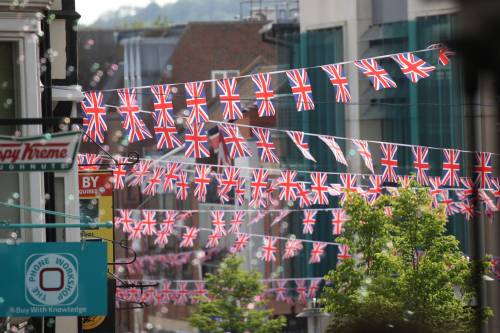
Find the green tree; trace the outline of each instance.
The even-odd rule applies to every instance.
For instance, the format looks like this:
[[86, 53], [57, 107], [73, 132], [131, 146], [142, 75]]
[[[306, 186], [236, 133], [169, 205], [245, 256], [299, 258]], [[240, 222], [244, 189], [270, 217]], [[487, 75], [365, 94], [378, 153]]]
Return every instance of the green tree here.
[[[432, 208], [432, 198], [427, 189], [416, 188], [414, 183], [411, 189], [400, 188], [397, 196], [383, 195], [370, 206], [360, 195], [349, 195], [343, 207], [351, 219], [345, 223], [343, 235], [338, 241], [349, 246], [352, 257], [346, 260], [334, 270], [330, 271], [325, 279], [331, 281], [331, 285], [324, 288], [322, 299], [326, 311], [333, 314], [330, 328], [332, 332], [356, 332], [363, 327], [378, 327], [393, 328], [409, 332], [407, 328], [411, 327], [413, 332], [471, 332], [474, 320], [472, 274], [472, 264], [460, 250], [458, 240], [453, 236], [446, 233], [447, 218], [444, 207]], [[483, 314], [485, 319], [491, 314], [489, 309], [484, 309]], [[483, 263], [480, 270], [486, 270], [487, 264]], [[391, 207], [392, 214], [387, 213], [386, 207]]]
[[256, 299], [264, 290], [260, 273], [255, 271], [247, 272], [240, 269], [242, 258], [234, 256], [229, 256], [223, 261], [215, 274], [207, 274], [206, 285], [208, 297], [199, 297], [200, 304], [189, 319], [190, 323], [202, 332], [221, 332], [242, 333], [246, 332], [259, 333], [267, 333], [280, 332], [286, 323], [285, 318], [281, 317], [272, 319], [272, 310], [265, 309], [266, 301]]

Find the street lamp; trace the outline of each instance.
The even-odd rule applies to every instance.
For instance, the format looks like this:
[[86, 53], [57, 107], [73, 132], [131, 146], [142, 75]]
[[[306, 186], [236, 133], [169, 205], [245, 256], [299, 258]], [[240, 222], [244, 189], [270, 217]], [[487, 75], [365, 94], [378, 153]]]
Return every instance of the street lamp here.
[[317, 302], [316, 298], [313, 298], [312, 303], [309, 307], [305, 309], [296, 316], [298, 318], [307, 318], [307, 328], [308, 326], [307, 333], [321, 333], [325, 330], [327, 326], [331, 315], [322, 311]]

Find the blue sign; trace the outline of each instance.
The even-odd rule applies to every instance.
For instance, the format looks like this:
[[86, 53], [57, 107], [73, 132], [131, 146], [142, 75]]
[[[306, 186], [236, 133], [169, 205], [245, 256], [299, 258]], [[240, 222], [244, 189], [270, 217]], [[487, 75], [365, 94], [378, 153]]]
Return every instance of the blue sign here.
[[107, 314], [107, 279], [106, 244], [101, 242], [87, 242], [83, 243], [23, 243], [14, 245], [0, 244], [0, 261], [3, 271], [0, 275], [0, 317], [82, 316], [101, 315]]

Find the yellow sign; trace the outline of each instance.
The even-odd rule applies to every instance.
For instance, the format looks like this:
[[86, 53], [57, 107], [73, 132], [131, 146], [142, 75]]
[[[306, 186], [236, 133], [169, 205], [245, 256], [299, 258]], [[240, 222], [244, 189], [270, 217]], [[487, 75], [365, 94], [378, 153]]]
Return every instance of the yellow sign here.
[[[112, 173], [105, 171], [93, 171], [89, 172], [79, 172], [79, 179], [80, 214], [89, 216], [99, 223], [113, 222], [113, 186], [110, 180]], [[114, 238], [114, 230], [111, 228], [101, 228], [93, 230], [81, 230], [81, 237], [87, 239], [95, 238], [109, 240], [107, 243], [107, 259], [108, 263], [114, 261], [114, 249], [112, 241]], [[109, 270], [113, 273], [113, 266], [108, 266]]]

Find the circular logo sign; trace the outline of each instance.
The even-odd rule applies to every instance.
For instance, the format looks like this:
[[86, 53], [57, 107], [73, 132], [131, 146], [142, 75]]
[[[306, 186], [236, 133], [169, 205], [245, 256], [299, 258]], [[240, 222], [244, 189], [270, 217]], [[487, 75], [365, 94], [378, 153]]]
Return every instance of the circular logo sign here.
[[26, 298], [29, 303], [33, 305], [69, 305], [76, 301], [78, 293], [78, 263], [76, 259], [72, 254], [65, 253], [53, 254], [41, 254], [31, 255], [26, 261], [25, 278]]

